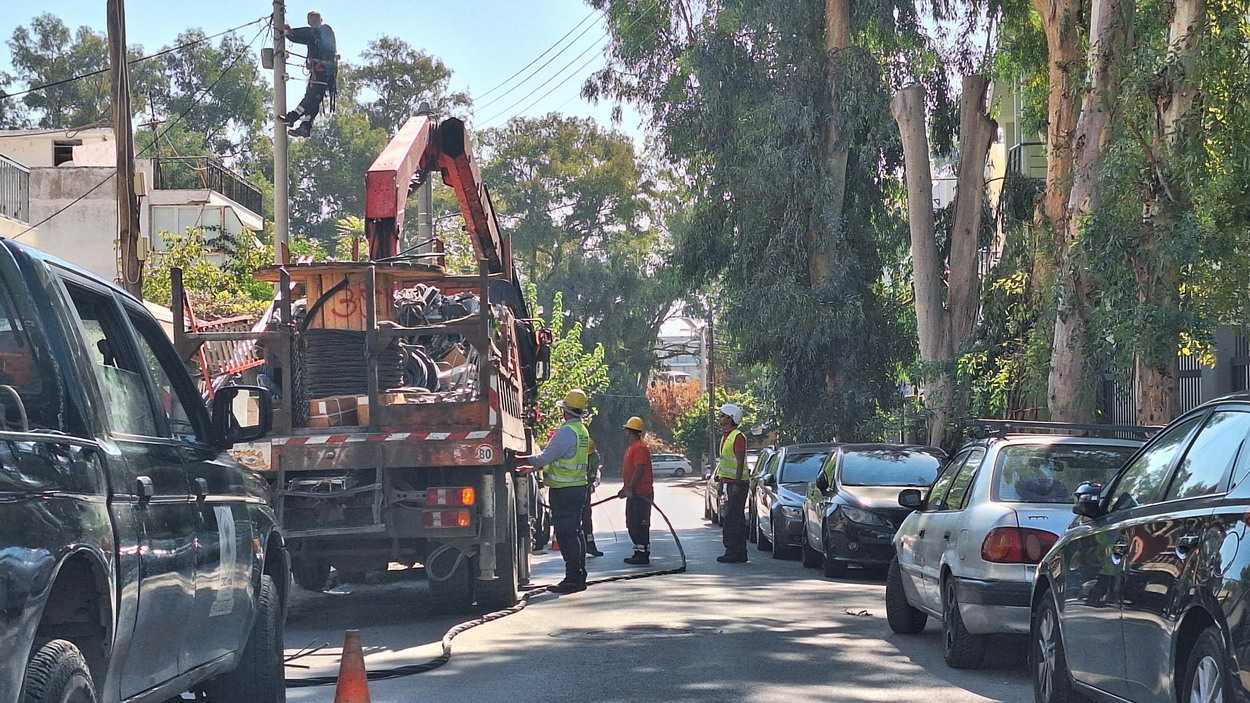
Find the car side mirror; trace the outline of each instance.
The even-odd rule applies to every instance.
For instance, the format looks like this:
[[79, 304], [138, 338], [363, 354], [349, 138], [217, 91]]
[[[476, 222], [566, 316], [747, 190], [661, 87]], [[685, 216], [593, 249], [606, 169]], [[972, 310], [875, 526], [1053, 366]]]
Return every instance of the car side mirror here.
[[830, 492], [830, 484], [827, 475], [822, 472], [815, 481], [816, 486], [820, 492], [826, 494]]
[[775, 476], [770, 473], [763, 473], [760, 478], [760, 484], [768, 486], [775, 486]]
[[259, 386], [242, 386], [230, 385], [217, 390], [212, 401], [211, 418], [213, 433], [220, 448], [228, 448], [236, 444], [249, 442], [262, 438], [271, 432], [273, 424], [273, 413], [272, 396], [269, 390]]
[[1103, 485], [1086, 482], [1080, 485], [1075, 492], [1075, 501], [1073, 507], [1073, 512], [1080, 516], [1093, 519], [1099, 517], [1102, 513], [1101, 494]]
[[923, 492], [918, 489], [912, 488], [901, 491], [898, 497], [898, 502], [900, 506], [914, 510], [918, 509], [923, 505], [924, 497]]

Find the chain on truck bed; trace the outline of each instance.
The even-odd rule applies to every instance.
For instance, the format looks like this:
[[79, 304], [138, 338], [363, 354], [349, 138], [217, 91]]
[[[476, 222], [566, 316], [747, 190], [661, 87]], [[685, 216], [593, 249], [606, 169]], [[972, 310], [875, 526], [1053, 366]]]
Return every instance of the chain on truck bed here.
[[[424, 662], [368, 671], [367, 678], [371, 681], [398, 678], [431, 671], [448, 663], [452, 655], [451, 643], [454, 638], [468, 630], [519, 612], [527, 606], [531, 598], [549, 591], [550, 585], [543, 585], [527, 591], [515, 606], [486, 614], [478, 618], [458, 624], [446, 632], [441, 641], [442, 654]], [[652, 506], [663, 518], [678, 549], [681, 559], [680, 566], [669, 569], [626, 574], [587, 581], [587, 586], [682, 573], [687, 570], [687, 558], [682, 544], [672, 523], [659, 506], [652, 502]], [[337, 676], [288, 678], [285, 683], [288, 688], [310, 687], [336, 684]], [[620, 496], [613, 496], [591, 504], [591, 508], [615, 500]], [[319, 650], [310, 650], [298, 654], [286, 660], [288, 662]]]

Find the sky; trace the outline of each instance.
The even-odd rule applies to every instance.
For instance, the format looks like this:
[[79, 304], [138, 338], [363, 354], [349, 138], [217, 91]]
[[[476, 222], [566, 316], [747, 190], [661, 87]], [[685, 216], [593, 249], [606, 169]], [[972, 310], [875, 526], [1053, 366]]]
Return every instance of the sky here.
[[[475, 102], [474, 128], [496, 127], [515, 115], [538, 117], [552, 111], [592, 118], [606, 126], [610, 125], [611, 104], [590, 105], [578, 95], [584, 79], [605, 66], [606, 27], [601, 16], [580, 0], [319, 0], [307, 3], [287, 2], [288, 24], [302, 26], [308, 10], [318, 10], [335, 31], [339, 52], [345, 61], [355, 61], [367, 42], [383, 35], [394, 36], [442, 60], [452, 72], [451, 89], [468, 92]], [[171, 44], [179, 32], [196, 27], [211, 35], [271, 13], [273, 5], [267, 0], [212, 0], [208, 2], [178, 0], [126, 0], [128, 44], [141, 46], [149, 53]], [[84, 25], [104, 34], [106, 0], [0, 0], [5, 8], [0, 17], [0, 70], [11, 70], [7, 42], [14, 29], [46, 11], [58, 15], [72, 30]], [[620, 129], [642, 144], [641, 119], [636, 111], [626, 109]], [[289, 102], [297, 101], [303, 90], [303, 73], [296, 68], [288, 89]], [[492, 90], [554, 45], [542, 59], [497, 90]], [[260, 25], [239, 31], [249, 41]], [[266, 41], [262, 38], [255, 43], [258, 50]]]

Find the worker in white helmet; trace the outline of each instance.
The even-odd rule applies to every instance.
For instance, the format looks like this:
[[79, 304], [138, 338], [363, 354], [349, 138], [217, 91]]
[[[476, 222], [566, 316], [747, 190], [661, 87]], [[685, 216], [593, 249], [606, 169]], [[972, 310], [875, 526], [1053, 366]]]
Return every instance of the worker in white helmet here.
[[745, 513], [749, 482], [749, 474], [746, 461], [746, 437], [738, 428], [742, 421], [743, 411], [737, 404], [727, 403], [720, 407], [718, 420], [723, 432], [717, 464], [718, 479], [723, 483], [726, 497], [725, 514], [723, 518], [723, 542], [726, 553], [716, 559], [722, 563], [743, 563], [747, 561], [747, 524]]

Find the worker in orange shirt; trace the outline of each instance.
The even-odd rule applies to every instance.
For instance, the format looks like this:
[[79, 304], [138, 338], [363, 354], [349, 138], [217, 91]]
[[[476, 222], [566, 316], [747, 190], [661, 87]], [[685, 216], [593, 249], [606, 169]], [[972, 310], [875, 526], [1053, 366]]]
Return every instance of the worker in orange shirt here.
[[633, 565], [649, 565], [649, 535], [651, 511], [654, 498], [653, 473], [650, 450], [643, 440], [645, 426], [641, 417], [630, 417], [624, 426], [629, 444], [623, 460], [623, 487], [617, 495], [626, 499], [625, 513], [627, 530], [634, 545], [633, 555], [624, 559], [625, 563]]

